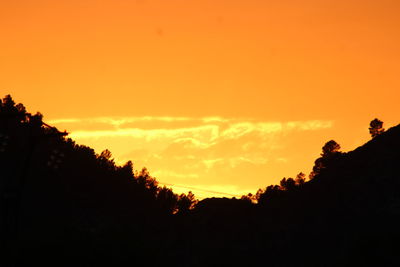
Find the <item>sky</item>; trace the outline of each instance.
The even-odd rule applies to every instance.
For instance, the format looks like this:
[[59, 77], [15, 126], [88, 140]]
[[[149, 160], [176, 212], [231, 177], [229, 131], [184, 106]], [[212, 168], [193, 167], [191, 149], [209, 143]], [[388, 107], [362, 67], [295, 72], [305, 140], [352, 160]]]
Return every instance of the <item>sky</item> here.
[[399, 78], [400, 44], [400, 2], [393, 0], [245, 0], [102, 0], [15, 1], [0, 1], [0, 95], [11, 94], [16, 102], [22, 102], [30, 112], [41, 111], [46, 122], [68, 132], [77, 143], [92, 146], [98, 153], [109, 148], [118, 164], [132, 160], [136, 169], [148, 168], [152, 176], [178, 193], [192, 191], [200, 198], [215, 196], [239, 196], [279, 182], [283, 177], [293, 177], [300, 172], [309, 173], [325, 142], [333, 139], [341, 145], [343, 151], [352, 150], [370, 139], [368, 131], [369, 122], [376, 117], [384, 121], [384, 128], [399, 124], [400, 82]]

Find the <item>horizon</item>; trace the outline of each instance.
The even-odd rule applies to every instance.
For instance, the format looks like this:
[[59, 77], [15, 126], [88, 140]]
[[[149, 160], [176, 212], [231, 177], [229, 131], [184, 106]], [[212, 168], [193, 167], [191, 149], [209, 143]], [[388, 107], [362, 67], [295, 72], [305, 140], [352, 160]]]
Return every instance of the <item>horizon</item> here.
[[[97, 140], [103, 137], [108, 138], [113, 136], [133, 138], [140, 132], [139, 136], [146, 139], [151, 142], [158, 138], [139, 128], [119, 128], [123, 124], [134, 121], [148, 121], [157, 120], [170, 122], [175, 120], [180, 121], [189, 121], [216, 122], [231, 122], [235, 119], [226, 119], [219, 117], [207, 117], [195, 119], [180, 117], [176, 118], [172, 117], [157, 117], [143, 116], [145, 117], [113, 118], [107, 117], [83, 119], [60, 119], [43, 121], [51, 124], [50, 126], [57, 127], [53, 125], [65, 125], [81, 123], [105, 123], [118, 127], [114, 130], [84, 131], [71, 132], [66, 129], [63, 130], [68, 133], [67, 138], [71, 138], [76, 144], [87, 146], [94, 149], [98, 155], [104, 150], [109, 150], [108, 146], [103, 150], [96, 146], [96, 142], [89, 144], [80, 142], [77, 140], [90, 141]], [[250, 193], [254, 195], [258, 189], [265, 190], [266, 187], [273, 184], [279, 184], [280, 179], [270, 184], [264, 184], [249, 190], [243, 190], [239, 191], [235, 188], [223, 186], [219, 187], [212, 186], [177, 184], [169, 183], [159, 179], [160, 172], [152, 172], [145, 166], [138, 167], [134, 162], [134, 171], [139, 171], [144, 168], [150, 171], [150, 175], [156, 179], [158, 184], [173, 189], [176, 194], [187, 194], [189, 191], [194, 193], [197, 199], [201, 200], [206, 198], [221, 197], [231, 197], [238, 198], [246, 196]], [[320, 121], [292, 122], [282, 123], [278, 122], [262, 123], [251, 120], [253, 124], [259, 127], [253, 127], [253, 131], [263, 131], [270, 135], [275, 132], [294, 131], [295, 135], [304, 131], [311, 131], [329, 129], [333, 126], [333, 121]], [[354, 150], [371, 140], [370, 135], [367, 139], [358, 139], [358, 146], [344, 150], [341, 146], [340, 151], [347, 152]], [[120, 167], [132, 159], [128, 158], [120, 158], [113, 155], [111, 159]], [[231, 135], [232, 131], [232, 127], [228, 126], [228, 128], [223, 131], [218, 138]], [[299, 172], [294, 175], [289, 175], [280, 178], [295, 178]], [[395, 124], [388, 127], [383, 127], [385, 131], [400, 124]], [[307, 180], [309, 172], [300, 171], [305, 174]], [[172, 129], [172, 132], [178, 132], [182, 129]], [[180, 140], [193, 139], [189, 137], [177, 139]], [[194, 178], [185, 174], [182, 178]], [[156, 129], [156, 131], [169, 131], [165, 129]], [[203, 160], [204, 165], [208, 165], [207, 161]], [[100, 148], [104, 145], [104, 142], [98, 142], [101, 144]], [[315, 159], [321, 155], [320, 150]], [[276, 161], [282, 161], [279, 157]], [[200, 146], [206, 144], [196, 144]], [[166, 161], [160, 157], [161, 161]], [[310, 164], [314, 164], [314, 159]], [[184, 131], [192, 132], [185, 129]], [[215, 162], [210, 163], [212, 166]], [[241, 124], [237, 123], [234, 126]]]
[[177, 194], [195, 188], [212, 192], [193, 191], [198, 198], [218, 196], [217, 192], [240, 196], [279, 182], [284, 177], [295, 177], [300, 171], [308, 175], [324, 144], [332, 139], [338, 142], [344, 151], [352, 150], [369, 140], [368, 123], [375, 118], [383, 120], [385, 130], [398, 124], [400, 83], [397, 72], [400, 39], [398, 35], [400, 3], [389, 1], [328, 1], [306, 0], [297, 2], [283, 1], [197, 1], [111, 1], [40, 1], [1, 2], [0, 9], [1, 34], [0, 91], [11, 94], [16, 102], [24, 104], [30, 113], [38, 111], [44, 114], [44, 121], [61, 130], [66, 129], [77, 143], [92, 147], [98, 153], [108, 148], [119, 165], [131, 159], [136, 169], [147, 168], [160, 184], [169, 184]]

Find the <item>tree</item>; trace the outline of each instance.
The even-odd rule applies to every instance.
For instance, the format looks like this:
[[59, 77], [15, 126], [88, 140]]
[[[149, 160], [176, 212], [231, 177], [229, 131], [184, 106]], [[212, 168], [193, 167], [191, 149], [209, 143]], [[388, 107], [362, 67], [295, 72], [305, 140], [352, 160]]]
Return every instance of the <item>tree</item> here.
[[131, 181], [135, 180], [134, 179], [134, 176], [133, 165], [132, 161], [128, 160], [123, 166], [118, 168], [119, 172], [125, 177], [126, 177]]
[[15, 113], [17, 110], [16, 106], [15, 108], [15, 103], [12, 98], [11, 95], [6, 95], [3, 99], [3, 101], [2, 106], [4, 111], [8, 113]]
[[100, 155], [99, 154], [99, 158], [106, 160], [111, 160], [112, 154], [107, 148], [106, 150], [102, 151]]
[[338, 152], [339, 152], [340, 148], [341, 148], [339, 144], [335, 141], [334, 140], [330, 140], [323, 146], [321, 155], [324, 159], [325, 158], [329, 157]]
[[103, 151], [102, 151], [100, 155], [97, 156], [98, 162], [99, 160], [100, 165], [109, 170], [114, 170], [116, 166], [115, 165], [114, 161], [112, 158], [112, 153], [107, 149]]
[[241, 196], [241, 200], [251, 203], [256, 200], [256, 196], [251, 193], [246, 194], [248, 195], [243, 195]]
[[300, 172], [296, 177], [295, 181], [297, 186], [300, 186], [304, 184], [305, 183], [306, 175], [304, 173]]
[[176, 212], [177, 207], [178, 197], [177, 195], [173, 193], [172, 189], [168, 188], [165, 185], [164, 187], [159, 189], [157, 194], [157, 198], [156, 198], [158, 206], [159, 207], [161, 212], [168, 214], [172, 214], [172, 213]]
[[280, 186], [282, 190], [289, 191], [291, 191], [295, 189], [296, 187], [296, 183], [294, 179], [292, 178], [283, 178], [280, 182]]
[[370, 122], [370, 126], [369, 131], [372, 137], [373, 138], [374, 138], [379, 135], [383, 133], [386, 130], [383, 127], [383, 122], [376, 118]]
[[179, 196], [177, 203], [178, 211], [180, 213], [187, 213], [189, 210], [194, 208], [198, 201], [195, 198], [195, 196], [190, 190], [187, 195], [183, 193]]
[[255, 197], [256, 201], [258, 202], [262, 194], [264, 194], [265, 190], [264, 190], [260, 188], [260, 189], [257, 190]]
[[309, 178], [312, 179], [317, 175], [331, 163], [342, 154], [339, 150], [340, 150], [340, 146], [336, 141], [332, 140], [330, 140], [323, 146], [321, 156], [320, 158], [316, 159], [312, 172], [310, 174]]
[[43, 122], [43, 115], [39, 112], [38, 112], [34, 115], [28, 114], [29, 122], [34, 128], [40, 128], [42, 126]]
[[2, 102], [0, 99], [0, 112], [1, 112], [3, 116], [5, 116], [9, 118], [16, 123], [22, 122], [26, 122], [27, 116], [28, 114], [23, 104], [19, 103], [20, 104], [16, 104], [12, 98], [11, 95], [7, 95], [3, 98]]
[[279, 185], [269, 185], [265, 190], [265, 191], [258, 196], [258, 203], [262, 205], [266, 204], [269, 201], [279, 198], [282, 194], [283, 191]]

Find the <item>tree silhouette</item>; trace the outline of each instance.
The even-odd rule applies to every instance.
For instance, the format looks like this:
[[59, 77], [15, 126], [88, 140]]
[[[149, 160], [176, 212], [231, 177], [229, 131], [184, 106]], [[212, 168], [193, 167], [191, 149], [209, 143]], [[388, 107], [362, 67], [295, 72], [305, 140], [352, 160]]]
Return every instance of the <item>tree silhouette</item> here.
[[339, 151], [341, 147], [340, 146], [336, 141], [332, 140], [330, 140], [323, 146], [321, 156], [324, 158], [330, 157], [331, 156]]
[[166, 213], [169, 214], [175, 213], [177, 211], [177, 207], [178, 197], [171, 189], [164, 186], [164, 187], [159, 189], [157, 195], [157, 202], [159, 207], [161, 211]]
[[322, 148], [321, 158], [316, 159], [312, 172], [310, 174], [310, 179], [314, 178], [332, 162], [339, 156], [341, 155], [340, 149], [340, 145], [335, 141], [333, 140], [329, 140]]
[[[92, 148], [78, 144], [58, 132], [55, 128], [45, 124], [40, 113], [33, 115], [27, 112], [22, 104], [17, 104], [7, 95], [0, 103], [0, 249], [3, 253], [0, 259], [0, 266], [30, 266], [38, 264], [47, 266], [90, 266], [94, 265], [133, 266], [208, 266], [325, 266], [400, 266], [398, 256], [400, 232], [400, 186], [398, 161], [400, 148], [400, 125], [379, 133], [380, 137], [348, 153], [340, 153], [340, 145], [332, 140], [325, 144], [313, 170], [316, 179], [306, 181], [304, 173], [300, 173], [294, 178], [283, 178], [278, 185], [271, 185], [253, 195], [249, 194], [241, 199], [213, 198], [197, 201], [192, 193], [177, 195], [169, 188], [160, 186], [146, 168], [135, 172], [131, 161], [117, 167], [109, 150], [97, 154]], [[24, 188], [18, 181], [23, 177], [27, 179]], [[383, 129], [378, 122], [377, 129]]]
[[256, 200], [256, 195], [251, 194], [253, 193], [249, 193], [246, 195], [242, 195], [240, 199], [249, 203], [251, 203]]
[[282, 189], [282, 190], [291, 191], [295, 189], [296, 187], [296, 183], [294, 179], [289, 177], [290, 178], [284, 178], [280, 181], [280, 185]]
[[260, 194], [260, 190], [258, 191], [259, 193], [257, 197], [258, 199], [258, 203], [262, 205], [265, 205], [272, 200], [278, 199], [282, 194], [282, 190], [281, 186], [277, 185], [269, 185], [271, 186], [267, 186], [265, 190], [261, 193]]
[[369, 131], [372, 137], [373, 138], [374, 138], [379, 135], [383, 133], [386, 130], [383, 127], [383, 122], [376, 118], [370, 122], [370, 124]]
[[127, 177], [131, 182], [134, 178], [134, 174], [133, 165], [132, 161], [128, 160], [123, 166], [118, 168], [119, 172], [125, 177]]
[[189, 212], [189, 210], [193, 209], [197, 203], [197, 199], [196, 201], [195, 196], [190, 190], [187, 195], [183, 193], [183, 194], [180, 195], [178, 200], [177, 203], [177, 208], [180, 214], [181, 213], [185, 213]]
[[301, 186], [305, 183], [306, 176], [303, 172], [299, 172], [301, 173], [297, 174], [296, 179], [295, 178], [296, 185]]
[[8, 113], [17, 112], [18, 109], [17, 108], [15, 105], [15, 103], [11, 96], [12, 95], [7, 95], [3, 98], [2, 105], [2, 112]]

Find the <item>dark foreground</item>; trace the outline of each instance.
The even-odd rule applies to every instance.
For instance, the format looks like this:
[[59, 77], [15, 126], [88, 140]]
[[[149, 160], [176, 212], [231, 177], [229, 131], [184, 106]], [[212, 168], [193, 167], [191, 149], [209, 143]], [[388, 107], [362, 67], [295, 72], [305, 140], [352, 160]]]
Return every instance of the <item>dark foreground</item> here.
[[334, 148], [325, 150], [317, 160], [311, 180], [306, 182], [303, 176], [282, 180], [280, 185], [267, 187], [255, 196], [238, 199], [206, 199], [197, 203], [192, 194], [178, 196], [167, 188], [161, 188], [146, 170], [134, 173], [131, 161], [121, 167], [115, 165], [108, 150], [97, 156], [91, 148], [78, 145], [57, 130], [43, 123], [41, 114], [30, 115], [22, 105], [15, 105], [11, 98], [4, 98], [0, 106], [0, 179], [1, 253], [0, 266], [262, 266], [400, 266], [399, 252], [400, 242], [400, 126], [393, 127], [352, 152], [343, 153]]

